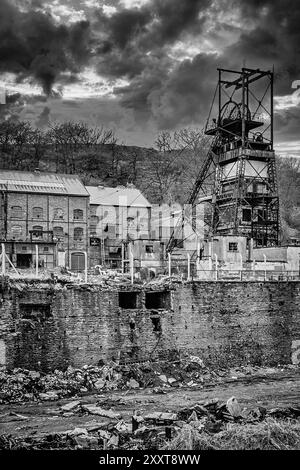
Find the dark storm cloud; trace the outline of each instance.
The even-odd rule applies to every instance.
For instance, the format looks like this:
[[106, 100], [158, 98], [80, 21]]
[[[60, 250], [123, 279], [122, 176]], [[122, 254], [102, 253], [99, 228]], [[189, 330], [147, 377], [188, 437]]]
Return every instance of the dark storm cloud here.
[[300, 78], [300, 2], [296, 0], [253, 0], [249, 1], [243, 0], [236, 0], [234, 3], [236, 7], [240, 7], [245, 24], [250, 20], [255, 22], [255, 27], [252, 31], [243, 34], [233, 51], [240, 56], [248, 58], [262, 66], [268, 67], [275, 66], [275, 90], [277, 94], [284, 94], [290, 92], [291, 84], [293, 80]]
[[114, 77], [127, 76], [131, 78], [138, 75], [151, 65], [153, 56], [148, 55], [149, 52], [155, 53], [164, 51], [165, 47], [180, 39], [183, 35], [194, 32], [200, 33], [204, 22], [204, 17], [199, 18], [199, 14], [206, 11], [212, 0], [191, 0], [187, 1], [177, 0], [153, 0], [140, 8], [121, 9], [108, 18], [102, 10], [98, 11], [95, 29], [100, 31], [101, 39], [96, 51], [99, 56], [98, 69], [99, 73]]
[[[123, 106], [140, 111], [143, 105], [156, 121], [159, 127], [171, 128], [177, 125], [195, 122], [204, 123], [217, 77], [215, 69], [219, 66], [236, 68], [240, 69], [245, 62], [248, 67], [267, 69], [275, 68], [275, 94], [290, 94], [292, 81], [300, 78], [300, 3], [295, 0], [234, 0], [218, 4], [217, 6], [224, 9], [224, 14], [231, 10], [239, 13], [240, 35], [235, 43], [220, 50], [218, 55], [201, 53], [192, 59], [187, 59], [177, 66], [163, 70], [160, 78], [157, 72], [157, 66], [152, 64], [158, 42], [162, 54], [168, 55], [168, 46], [188, 33], [195, 34], [195, 27], [199, 27], [198, 36], [202, 32], [205, 38], [205, 17], [216, 7], [209, 2], [196, 2], [152, 1], [151, 7], [157, 20], [126, 36], [125, 46], [121, 51], [112, 42], [110, 51], [118, 50], [114, 58], [119, 64], [125, 61], [124, 76], [132, 71], [133, 78], [128, 86], [118, 90]], [[211, 36], [218, 33], [220, 29], [226, 27], [226, 21], [220, 14], [216, 20]], [[130, 60], [126, 61], [134, 44], [140, 52], [131, 66]], [[146, 59], [144, 53], [150, 45], [149, 38], [153, 39], [151, 52]], [[202, 18], [197, 16], [202, 11]], [[148, 11], [149, 6], [142, 11]]]
[[89, 37], [89, 24], [83, 21], [76, 23], [68, 27], [63, 25], [56, 25], [50, 15], [45, 14], [40, 11], [32, 10], [24, 12], [19, 10], [16, 6], [7, 0], [0, 0], [0, 71], [16, 73], [20, 79], [30, 76], [41, 84], [45, 93], [49, 94], [54, 83], [60, 73], [68, 71], [76, 73], [83, 64], [87, 62], [89, 55], [88, 43]]

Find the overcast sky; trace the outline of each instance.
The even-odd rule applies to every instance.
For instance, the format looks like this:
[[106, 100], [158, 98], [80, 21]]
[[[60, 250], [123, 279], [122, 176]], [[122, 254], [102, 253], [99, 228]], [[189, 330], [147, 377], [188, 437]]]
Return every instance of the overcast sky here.
[[17, 109], [21, 119], [25, 119], [40, 127], [47, 126], [48, 121], [82, 120], [92, 124], [115, 128], [122, 142], [131, 145], [152, 146], [158, 130], [167, 129], [171, 130], [191, 126], [201, 128], [205, 122], [217, 79], [216, 67], [241, 67], [245, 62], [248, 67], [275, 68], [275, 99], [276, 147], [283, 154], [300, 155], [300, 95], [292, 85], [294, 80], [300, 79], [300, 0], [47, 0], [0, 0], [0, 87], [5, 87], [9, 94], [21, 93], [11, 97], [12, 109]]

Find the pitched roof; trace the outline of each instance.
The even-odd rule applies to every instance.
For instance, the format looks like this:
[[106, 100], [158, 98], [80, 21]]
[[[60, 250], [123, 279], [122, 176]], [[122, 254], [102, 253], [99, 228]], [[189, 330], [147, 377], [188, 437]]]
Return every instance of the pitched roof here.
[[99, 205], [113, 206], [142, 207], [151, 207], [151, 205], [148, 201], [137, 188], [120, 186], [113, 188], [109, 187], [97, 186], [87, 186], [86, 188], [90, 195], [90, 204]]
[[0, 190], [15, 192], [59, 194], [64, 195], [84, 196], [88, 197], [89, 195], [83, 184], [77, 175], [72, 175], [53, 173], [34, 171], [36, 172], [9, 170], [0, 170]]

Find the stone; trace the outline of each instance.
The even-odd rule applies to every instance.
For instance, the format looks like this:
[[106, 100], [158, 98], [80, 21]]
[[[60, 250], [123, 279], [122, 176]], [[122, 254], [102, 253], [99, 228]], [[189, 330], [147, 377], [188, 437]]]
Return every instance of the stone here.
[[160, 374], [159, 379], [165, 383], [169, 382], [168, 381], [167, 377], [165, 376], [167, 375], [161, 375]]
[[238, 417], [242, 415], [242, 410], [236, 398], [234, 397], [232, 397], [228, 399], [226, 405], [229, 412], [231, 416], [236, 417]]
[[151, 413], [145, 416], [144, 415], [144, 420], [166, 421], [173, 421], [177, 420], [177, 414], [175, 413], [153, 412], [155, 413]]
[[72, 436], [87, 435], [88, 435], [88, 432], [86, 428], [81, 428], [77, 427], [79, 428], [74, 428], [74, 429], [70, 431], [67, 431], [64, 433]]
[[102, 379], [98, 379], [94, 384], [94, 388], [99, 389], [97, 390], [101, 390], [105, 385], [105, 381]]
[[90, 449], [95, 448], [98, 446], [99, 442], [97, 437], [92, 436], [88, 436], [84, 434], [76, 437], [75, 440], [78, 446], [79, 446], [84, 449], [86, 448]]
[[71, 402], [70, 402], [62, 406], [61, 405], [61, 410], [67, 412], [71, 411], [78, 407], [79, 407], [80, 403], [80, 401], [73, 401]]
[[168, 383], [172, 385], [175, 381], [176, 382], [178, 381], [174, 378], [170, 377], [169, 379], [168, 377]]
[[82, 405], [82, 409], [92, 414], [114, 419], [121, 419], [121, 414], [113, 411], [111, 410], [106, 410], [99, 407], [95, 405], [89, 404], [91, 405]]
[[140, 388], [140, 386], [138, 382], [134, 379], [130, 379], [127, 383], [127, 386], [130, 388], [135, 389]]
[[31, 379], [36, 380], [40, 379], [41, 376], [40, 372], [32, 371], [30, 371], [28, 375]]
[[57, 400], [59, 397], [57, 393], [53, 391], [48, 391], [50, 392], [43, 393], [39, 393], [39, 398], [42, 400], [51, 400], [49, 401]]

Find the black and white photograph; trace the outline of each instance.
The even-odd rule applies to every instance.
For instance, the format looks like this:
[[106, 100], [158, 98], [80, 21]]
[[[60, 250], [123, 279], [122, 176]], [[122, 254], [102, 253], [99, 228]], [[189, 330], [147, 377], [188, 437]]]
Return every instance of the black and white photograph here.
[[124, 468], [184, 465], [206, 468], [227, 463], [288, 462], [289, 450], [300, 450], [300, 6], [298, 0], [0, 0], [0, 459], [9, 463], [72, 466]]

